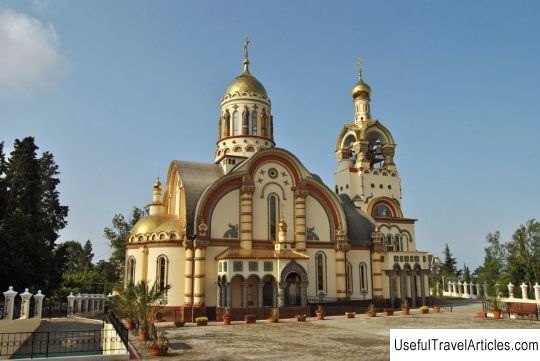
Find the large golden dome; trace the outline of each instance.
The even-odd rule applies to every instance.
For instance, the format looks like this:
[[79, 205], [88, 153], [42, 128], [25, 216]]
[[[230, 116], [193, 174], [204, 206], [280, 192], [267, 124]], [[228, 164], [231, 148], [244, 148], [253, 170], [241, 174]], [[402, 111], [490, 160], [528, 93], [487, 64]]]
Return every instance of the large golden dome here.
[[356, 83], [352, 89], [352, 95], [353, 99], [355, 99], [360, 96], [369, 97], [370, 97], [371, 93], [371, 89], [368, 84], [367, 84], [360, 78], [357, 83]]
[[254, 76], [250, 74], [248, 66], [249, 62], [246, 58], [244, 61], [244, 68], [243, 72], [232, 81], [227, 88], [224, 95], [231, 95], [237, 92], [241, 95], [244, 93], [249, 93], [247, 94], [255, 93], [268, 97], [266, 91], [264, 87]]
[[175, 215], [163, 214], [153, 214], [145, 217], [137, 222], [131, 231], [133, 235], [163, 232], [167, 233], [172, 232], [183, 233], [183, 228], [179, 219]]

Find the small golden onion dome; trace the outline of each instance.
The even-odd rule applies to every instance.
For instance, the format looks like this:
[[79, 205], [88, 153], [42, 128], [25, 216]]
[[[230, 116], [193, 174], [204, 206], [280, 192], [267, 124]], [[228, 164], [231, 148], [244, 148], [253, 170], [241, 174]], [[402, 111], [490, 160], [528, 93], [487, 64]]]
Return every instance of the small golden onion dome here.
[[248, 64], [249, 66], [249, 60], [245, 59], [244, 62], [244, 68], [243, 72], [232, 81], [227, 88], [225, 92], [225, 96], [233, 94], [237, 92], [241, 95], [244, 93], [252, 94], [250, 93], [256, 93], [263, 96], [268, 97], [267, 93], [264, 87], [249, 71]]
[[153, 188], [156, 190], [161, 190], [162, 186], [162, 184], [159, 178], [160, 177], [158, 177], [155, 182]]
[[352, 95], [353, 99], [355, 99], [360, 96], [369, 97], [370, 97], [371, 93], [371, 89], [368, 84], [367, 84], [360, 78], [357, 83], [356, 83], [352, 89]]
[[182, 225], [179, 219], [175, 215], [165, 214], [155, 214], [144, 217], [135, 224], [130, 233], [133, 235], [163, 232], [167, 233], [172, 232], [182, 233], [183, 229]]
[[287, 233], [287, 224], [282, 217], [278, 225], [279, 232]]

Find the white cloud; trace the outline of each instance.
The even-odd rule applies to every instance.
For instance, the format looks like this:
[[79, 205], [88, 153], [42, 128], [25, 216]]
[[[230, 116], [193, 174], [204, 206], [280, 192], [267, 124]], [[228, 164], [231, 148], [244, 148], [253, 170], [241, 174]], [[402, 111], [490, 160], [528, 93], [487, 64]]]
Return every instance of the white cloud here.
[[0, 95], [7, 95], [11, 94], [24, 95], [30, 93], [37, 88], [47, 84], [51, 84], [54, 77], [58, 74], [63, 61], [58, 49], [58, 37], [53, 25], [44, 25], [38, 20], [26, 14], [20, 13], [7, 9], [0, 9]]

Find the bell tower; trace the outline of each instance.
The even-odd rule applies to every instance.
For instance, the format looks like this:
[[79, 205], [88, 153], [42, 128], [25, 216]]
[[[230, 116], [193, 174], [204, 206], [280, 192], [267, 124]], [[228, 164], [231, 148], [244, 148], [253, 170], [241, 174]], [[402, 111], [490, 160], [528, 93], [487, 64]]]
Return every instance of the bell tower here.
[[352, 95], [354, 106], [354, 124], [345, 124], [339, 135], [336, 144], [336, 156], [338, 163], [338, 168], [334, 175], [336, 194], [347, 194], [358, 208], [373, 215], [375, 206], [382, 201], [390, 207], [389, 209], [382, 207], [381, 214], [392, 215], [396, 217], [400, 215], [401, 189], [400, 179], [394, 159], [396, 145], [390, 131], [377, 120], [372, 118], [370, 103], [372, 92], [371, 87], [363, 80], [362, 65], [360, 58], [357, 63], [358, 69], [358, 79], [352, 89]]
[[218, 123], [219, 130], [216, 144], [215, 163], [221, 164], [226, 173], [244, 160], [250, 157], [262, 148], [274, 147], [273, 130], [273, 119], [271, 111], [271, 102], [263, 85], [250, 73], [249, 64], [248, 47], [251, 40], [246, 36], [244, 46], [243, 72], [230, 83], [221, 102], [221, 110]]

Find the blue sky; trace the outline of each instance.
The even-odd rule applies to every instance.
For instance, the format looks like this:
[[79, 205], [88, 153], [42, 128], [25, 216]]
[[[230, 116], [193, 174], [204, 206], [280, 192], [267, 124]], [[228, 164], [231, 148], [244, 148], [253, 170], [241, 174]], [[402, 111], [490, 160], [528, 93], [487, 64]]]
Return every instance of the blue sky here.
[[[336, 164], [334, 152], [336, 138], [343, 124], [353, 122], [353, 106], [350, 91], [356, 80], [356, 58], [364, 58], [364, 78], [372, 89], [372, 115], [391, 130], [397, 143], [396, 162], [402, 178], [404, 214], [417, 219], [416, 234], [419, 248], [439, 255], [447, 241], [461, 264], [481, 265], [486, 234], [499, 229], [506, 240], [521, 223], [540, 216], [538, 151], [540, 76], [537, 63], [540, 56], [540, 7], [537, 1], [337, 1], [333, 2], [277, 1], [4, 1], [0, 2], [0, 78], [0, 138], [10, 150], [15, 138], [34, 135], [41, 151], [51, 150], [60, 166], [62, 202], [70, 207], [69, 224], [62, 232], [61, 240], [93, 241], [96, 258], [107, 258], [110, 252], [102, 232], [116, 213], [129, 213], [132, 207], [150, 203], [152, 183], [158, 173], [163, 179], [171, 159], [212, 162], [215, 147], [219, 102], [228, 83], [241, 71], [243, 37], [250, 35], [250, 69], [265, 86], [272, 100], [277, 145], [294, 152], [309, 170], [319, 174], [332, 189]], [[21, 38], [12, 38], [12, 29], [24, 29]]]

